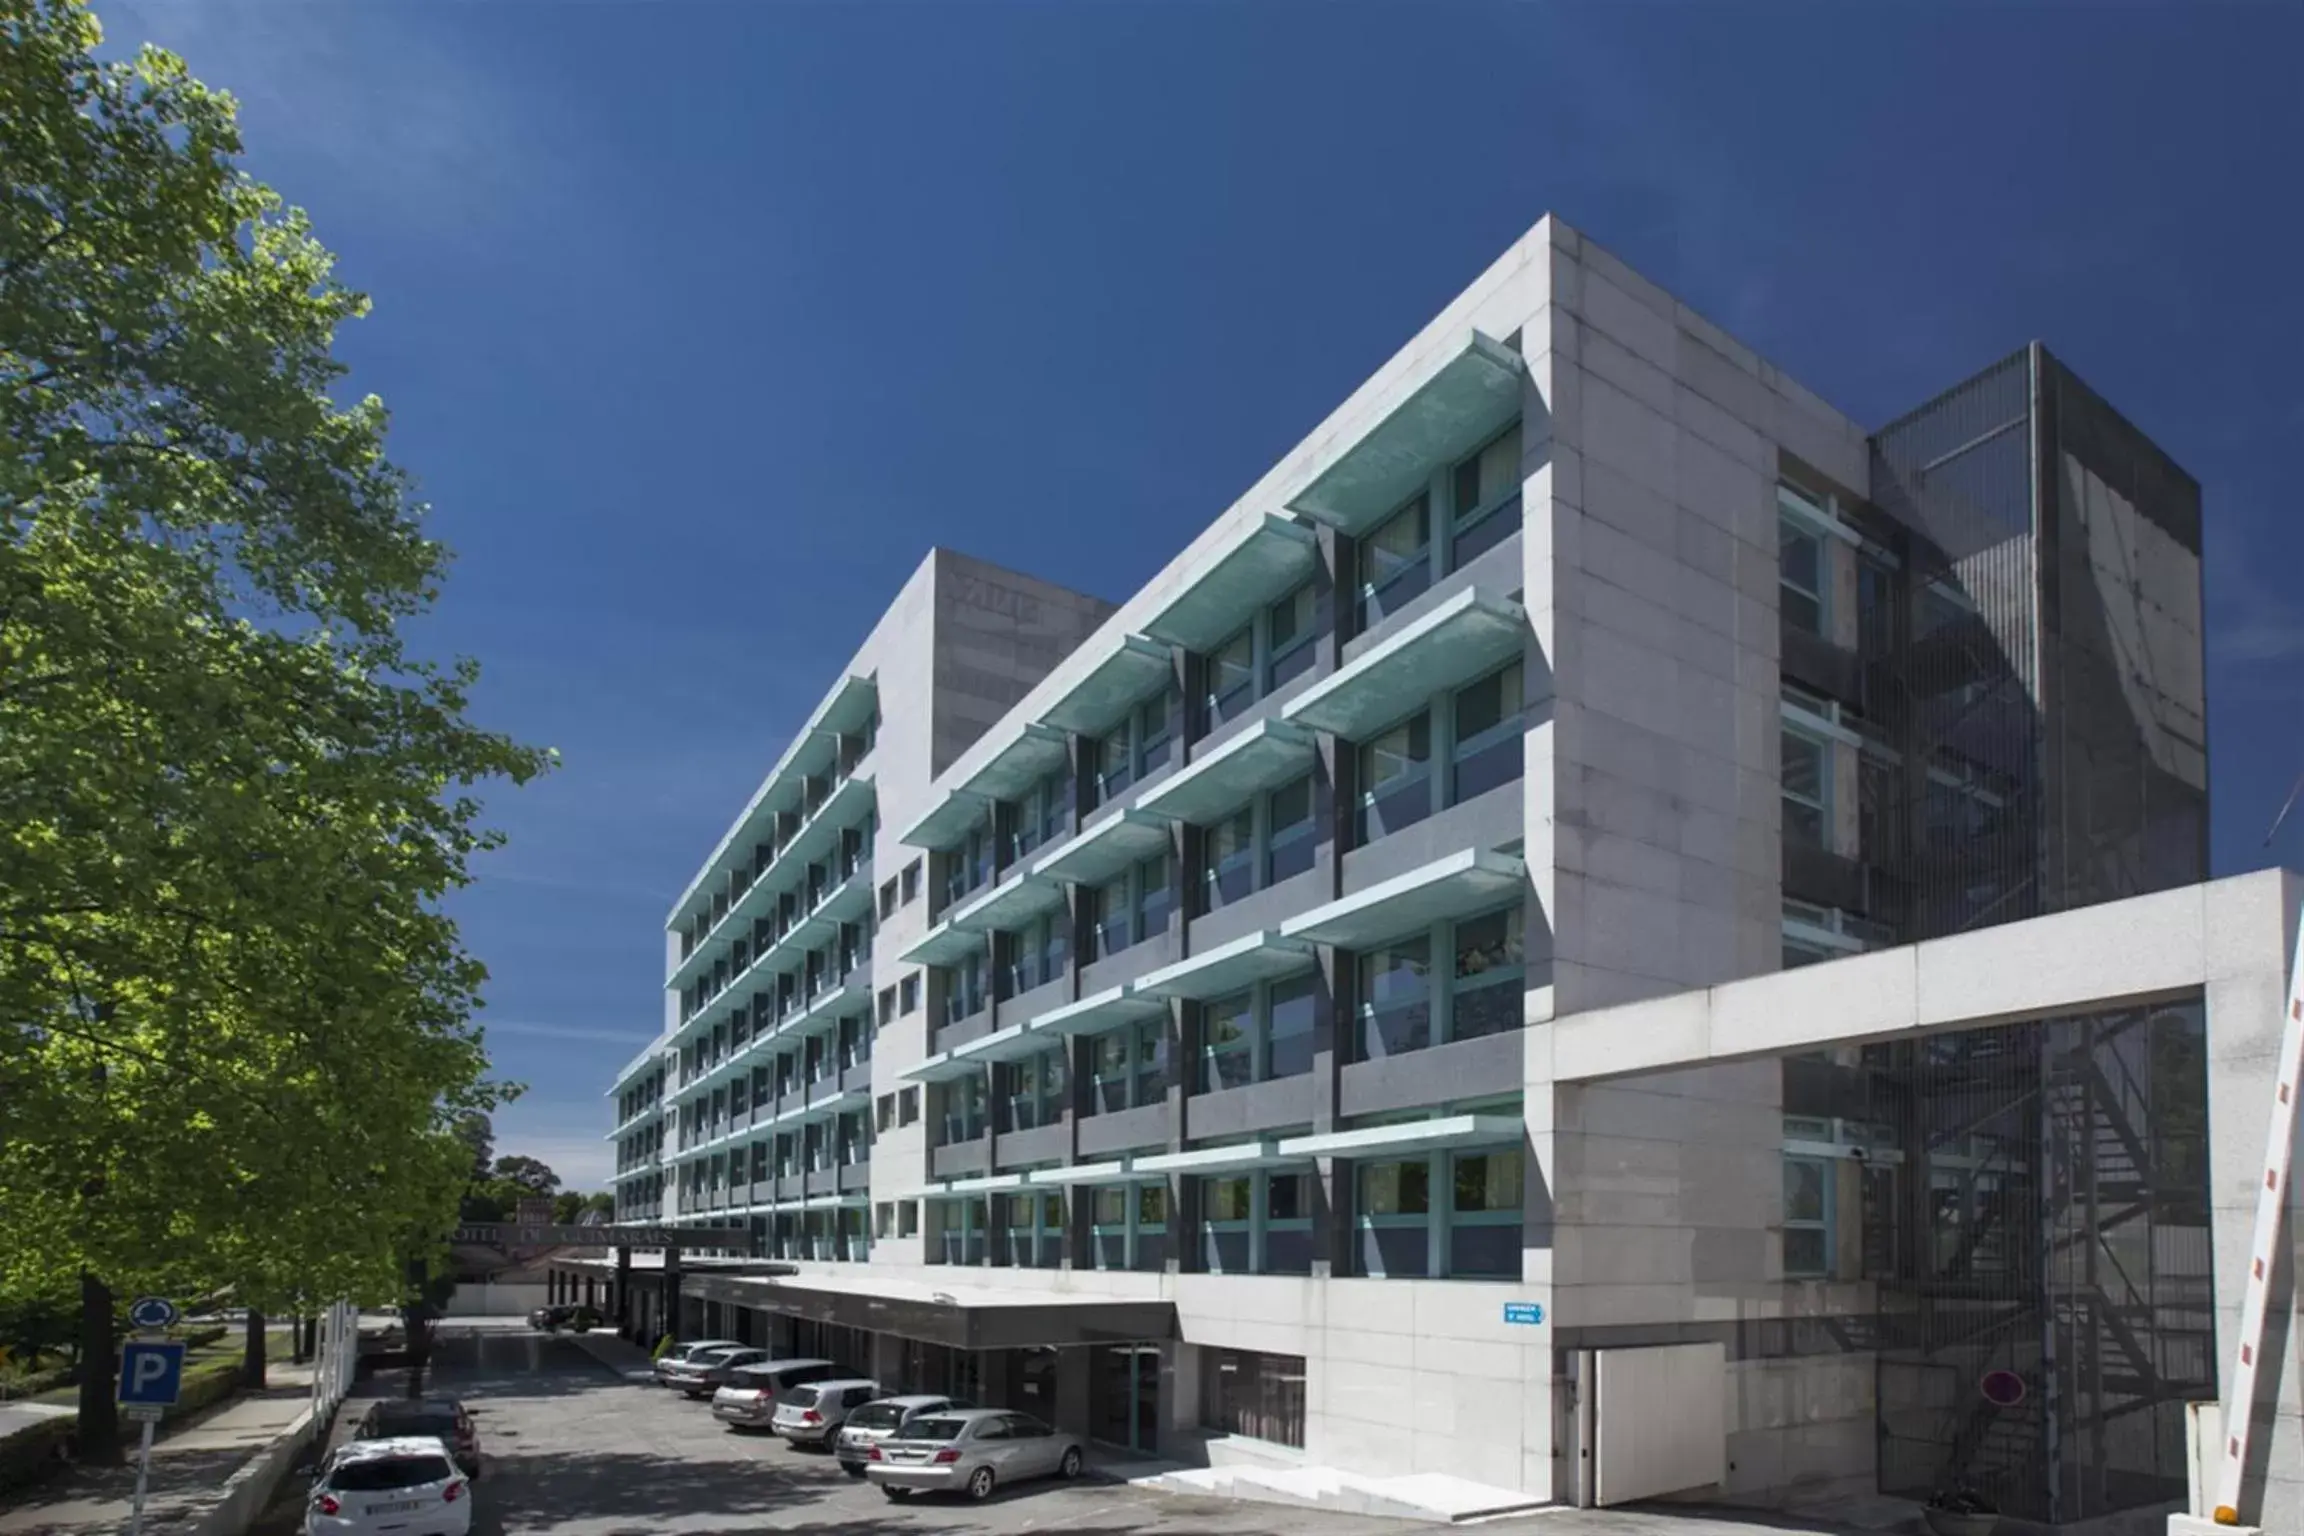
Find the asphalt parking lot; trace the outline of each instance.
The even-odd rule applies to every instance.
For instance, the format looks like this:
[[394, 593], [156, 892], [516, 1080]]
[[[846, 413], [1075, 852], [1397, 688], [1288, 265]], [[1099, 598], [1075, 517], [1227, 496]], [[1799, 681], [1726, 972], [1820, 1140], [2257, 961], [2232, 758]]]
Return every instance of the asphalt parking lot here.
[[[707, 1404], [626, 1379], [569, 1338], [511, 1330], [442, 1333], [436, 1351], [432, 1389], [465, 1399], [479, 1423], [486, 1472], [475, 1488], [476, 1536], [659, 1536], [751, 1536], [768, 1529], [818, 1536], [898, 1536], [905, 1532], [1065, 1533], [1075, 1536], [1402, 1536], [1434, 1527], [1263, 1504], [1175, 1495], [1094, 1478], [1017, 1485], [980, 1504], [941, 1498], [892, 1503], [867, 1481], [849, 1479], [826, 1454], [796, 1450], [768, 1433], [730, 1430], [712, 1418]], [[1481, 1524], [1483, 1536], [1759, 1536], [1754, 1523], [1660, 1511], [1550, 1512]], [[298, 1530], [304, 1489], [299, 1479], [270, 1511], [254, 1536], [289, 1536]], [[1816, 1527], [1771, 1520], [1769, 1536]], [[374, 1395], [397, 1385], [388, 1376], [364, 1389]]]

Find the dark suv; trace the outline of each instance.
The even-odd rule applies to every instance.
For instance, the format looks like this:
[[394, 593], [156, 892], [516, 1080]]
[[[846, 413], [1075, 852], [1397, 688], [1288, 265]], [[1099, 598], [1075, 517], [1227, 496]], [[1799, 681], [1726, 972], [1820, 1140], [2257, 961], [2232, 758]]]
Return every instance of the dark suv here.
[[481, 1477], [482, 1461], [476, 1427], [469, 1411], [460, 1401], [450, 1398], [379, 1400], [363, 1417], [353, 1437], [359, 1441], [431, 1436], [442, 1441], [451, 1451], [460, 1471], [469, 1479], [477, 1480]]

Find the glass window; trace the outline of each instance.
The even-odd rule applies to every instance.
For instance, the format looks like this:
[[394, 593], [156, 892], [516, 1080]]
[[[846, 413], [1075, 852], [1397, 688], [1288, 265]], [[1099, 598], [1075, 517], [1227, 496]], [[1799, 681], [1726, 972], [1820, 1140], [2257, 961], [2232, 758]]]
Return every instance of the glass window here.
[[1167, 1033], [1162, 1021], [1154, 1020], [1134, 1026], [1135, 1073], [1132, 1091], [1134, 1103], [1140, 1107], [1161, 1101], [1168, 1091], [1170, 1081]]
[[1309, 1072], [1313, 1065], [1316, 1000], [1315, 983], [1308, 977], [1273, 984], [1269, 989], [1265, 1077], [1278, 1079]]
[[1314, 1197], [1312, 1177], [1308, 1174], [1273, 1173], [1267, 1176], [1262, 1271], [1270, 1274], [1309, 1274], [1313, 1255], [1312, 1220]]
[[1171, 752], [1177, 694], [1172, 687], [1159, 697], [1139, 707], [1136, 724], [1138, 743], [1136, 769], [1139, 778], [1149, 775], [1167, 763]]
[[1317, 601], [1313, 586], [1309, 582], [1272, 606], [1268, 612], [1269, 637], [1266, 687], [1273, 690], [1304, 672], [1313, 664], [1316, 655], [1313, 644], [1317, 634]]
[[1360, 806], [1358, 839], [1363, 845], [1425, 818], [1432, 812], [1430, 720], [1428, 712], [1421, 712], [1364, 743], [1360, 749]]
[[1124, 724], [1097, 742], [1095, 755], [1098, 802], [1108, 802], [1125, 791], [1134, 781], [1134, 758], [1128, 725]]
[[1254, 1081], [1254, 994], [1246, 992], [1209, 1002], [1203, 1011], [1202, 1036], [1202, 1068], [1198, 1088], [1204, 1092], [1243, 1086]]
[[1823, 1158], [1786, 1156], [1783, 1166], [1785, 1211], [1783, 1233], [1784, 1271], [1787, 1277], [1822, 1277], [1830, 1273], [1831, 1161]]
[[1397, 612], [1429, 587], [1431, 576], [1430, 524], [1428, 498], [1420, 494], [1362, 541], [1363, 580], [1362, 593], [1363, 624], [1372, 625], [1386, 615]]
[[1430, 1162], [1422, 1158], [1400, 1162], [1362, 1163], [1357, 1172], [1356, 1223], [1361, 1273], [1375, 1277], [1420, 1277], [1429, 1273], [1430, 1193]]
[[1116, 1112], [1130, 1107], [1129, 1096], [1133, 1073], [1133, 1043], [1131, 1030], [1119, 1030], [1096, 1036], [1090, 1044], [1091, 1112]]
[[1203, 1348], [1201, 1423], [1211, 1430], [1298, 1448], [1305, 1445], [1305, 1362], [1303, 1358], [1241, 1350]]
[[1455, 700], [1455, 738], [1451, 800], [1458, 803], [1521, 778], [1523, 771], [1524, 726], [1522, 720], [1523, 666], [1517, 661], [1459, 691]]
[[1207, 846], [1206, 907], [1212, 912], [1251, 893], [1256, 887], [1255, 813], [1253, 807], [1244, 808], [1209, 829]]
[[1455, 525], [1450, 563], [1452, 568], [1460, 568], [1517, 532], [1522, 522], [1520, 432], [1517, 424], [1456, 467], [1452, 476], [1452, 513]]
[[1449, 1274], [1460, 1277], [1519, 1278], [1521, 1274], [1522, 1188], [1523, 1162], [1520, 1148], [1455, 1154], [1452, 1161], [1452, 1203], [1448, 1250]]
[[1134, 1248], [1130, 1267], [1139, 1270], [1158, 1270], [1165, 1266], [1168, 1217], [1168, 1202], [1166, 1185], [1147, 1182], [1136, 1186]]
[[1243, 629], [1215, 649], [1208, 658], [1208, 704], [1212, 726], [1234, 718], [1256, 698], [1256, 674], [1253, 629]]
[[1360, 1059], [1370, 1060], [1425, 1048], [1430, 1044], [1430, 937], [1418, 936], [1363, 953], [1359, 958], [1360, 1034], [1358, 1049]]
[[1819, 739], [1788, 729], [1781, 731], [1781, 771], [1783, 827], [1785, 839], [1820, 848], [1829, 848], [1829, 813], [1830, 745]]
[[1125, 950], [1133, 941], [1132, 893], [1129, 877], [1123, 876], [1095, 890], [1091, 905], [1096, 958], [1105, 958]]
[[1523, 909], [1517, 907], [1458, 922], [1454, 929], [1453, 1005], [1450, 1038], [1467, 1039], [1521, 1027], [1523, 1010]]
[[1203, 1249], [1201, 1266], [1208, 1273], [1248, 1273], [1253, 1271], [1252, 1242], [1253, 1234], [1254, 1180], [1249, 1177], [1210, 1177], [1201, 1181]]
[[[1826, 555], [1822, 535], [1790, 517], [1779, 517], [1781, 611], [1786, 621], [1806, 632], [1822, 635], [1825, 628]], [[1789, 494], [1780, 489], [1780, 497]]]
[[1174, 911], [1174, 894], [1172, 889], [1170, 861], [1168, 855], [1160, 855], [1139, 864], [1135, 876], [1138, 894], [1138, 940], [1149, 939], [1167, 931]]
[[1314, 800], [1311, 777], [1307, 775], [1269, 792], [1266, 806], [1268, 833], [1266, 884], [1274, 884], [1309, 870], [1313, 866], [1317, 841], [1313, 812]]

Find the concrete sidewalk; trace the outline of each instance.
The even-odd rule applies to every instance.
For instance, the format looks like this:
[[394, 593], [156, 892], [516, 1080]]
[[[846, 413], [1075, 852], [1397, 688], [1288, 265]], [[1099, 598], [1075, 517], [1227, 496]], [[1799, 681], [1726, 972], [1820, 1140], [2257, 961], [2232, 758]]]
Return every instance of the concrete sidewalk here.
[[[220, 1498], [225, 1482], [260, 1452], [277, 1442], [311, 1408], [312, 1368], [283, 1362], [268, 1365], [266, 1390], [242, 1394], [176, 1424], [162, 1423], [155, 1441], [147, 1494], [145, 1528], [146, 1536], [192, 1531]], [[115, 1536], [127, 1526], [133, 1497], [138, 1426], [122, 1423], [126, 1454], [118, 1467], [77, 1467], [40, 1485], [12, 1494], [0, 1509], [0, 1536]]]

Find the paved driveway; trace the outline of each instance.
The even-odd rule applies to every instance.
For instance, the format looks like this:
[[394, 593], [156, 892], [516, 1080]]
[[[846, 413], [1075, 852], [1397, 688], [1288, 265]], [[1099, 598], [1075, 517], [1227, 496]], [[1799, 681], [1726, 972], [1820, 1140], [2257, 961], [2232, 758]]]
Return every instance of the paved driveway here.
[[[1179, 1496], [1094, 1480], [1019, 1485], [980, 1505], [941, 1499], [891, 1503], [867, 1482], [850, 1479], [824, 1454], [797, 1451], [769, 1435], [728, 1430], [713, 1419], [706, 1405], [624, 1379], [566, 1337], [493, 1331], [440, 1336], [433, 1386], [466, 1398], [475, 1411], [488, 1464], [476, 1491], [477, 1536], [660, 1536], [755, 1536], [766, 1529], [820, 1536], [901, 1536], [905, 1533], [1062, 1531], [1067, 1536], [1407, 1536], [1430, 1527], [1251, 1503]], [[1669, 1526], [1669, 1536], [1757, 1536], [1750, 1526], [1675, 1515], [1551, 1512], [1482, 1525], [1485, 1536], [1644, 1536]], [[277, 1508], [261, 1536], [284, 1536], [295, 1529], [296, 1500]]]

